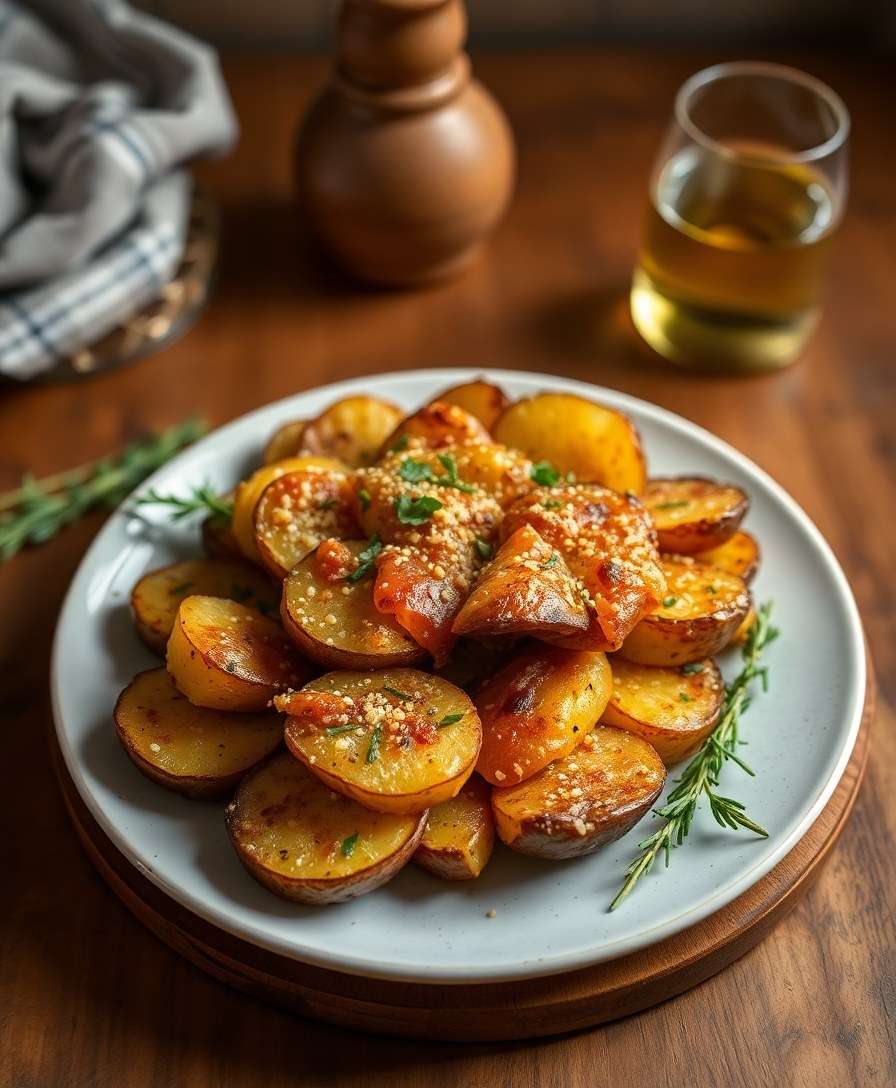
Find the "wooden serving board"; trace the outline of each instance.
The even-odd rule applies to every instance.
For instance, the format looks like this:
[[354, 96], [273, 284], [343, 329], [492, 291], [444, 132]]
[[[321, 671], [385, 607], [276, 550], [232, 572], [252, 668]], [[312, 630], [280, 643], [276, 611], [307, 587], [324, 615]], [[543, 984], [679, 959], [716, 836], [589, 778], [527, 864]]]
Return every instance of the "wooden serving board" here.
[[156, 936], [204, 971], [235, 988], [305, 1016], [375, 1033], [413, 1037], [478, 1041], [544, 1036], [580, 1029], [640, 1011], [698, 985], [748, 951], [793, 909], [815, 880], [845, 824], [859, 790], [867, 758], [876, 690], [869, 665], [869, 677], [861, 728], [850, 761], [829, 803], [798, 845], [757, 884], [726, 907], [691, 928], [644, 951], [588, 969], [540, 978], [496, 984], [462, 985], [419, 984], [368, 979], [302, 964], [256, 947], [208, 923], [175, 902], [140, 873], [104, 834], [77, 794], [52, 735], [54, 765], [71, 819], [90, 859], [118, 897]]

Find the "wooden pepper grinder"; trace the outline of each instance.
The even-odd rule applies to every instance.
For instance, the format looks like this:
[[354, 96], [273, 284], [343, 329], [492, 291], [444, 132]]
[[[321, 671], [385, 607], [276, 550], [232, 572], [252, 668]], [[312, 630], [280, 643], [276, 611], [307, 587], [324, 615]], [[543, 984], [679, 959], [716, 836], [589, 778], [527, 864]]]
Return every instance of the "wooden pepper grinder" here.
[[339, 19], [335, 73], [316, 99], [299, 129], [296, 164], [300, 198], [318, 238], [344, 268], [363, 279], [386, 285], [414, 285], [450, 276], [466, 267], [503, 213], [511, 193], [516, 169], [513, 138], [503, 112], [491, 95], [471, 77], [469, 57], [462, 51], [467, 29], [463, 0], [344, 0]]

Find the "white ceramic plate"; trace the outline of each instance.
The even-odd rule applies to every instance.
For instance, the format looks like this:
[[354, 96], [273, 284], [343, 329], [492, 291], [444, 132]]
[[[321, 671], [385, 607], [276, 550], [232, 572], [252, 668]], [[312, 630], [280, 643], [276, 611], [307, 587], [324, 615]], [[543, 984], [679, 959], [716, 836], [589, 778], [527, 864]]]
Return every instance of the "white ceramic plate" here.
[[[52, 667], [53, 705], [61, 751], [78, 791], [109, 838], [149, 879], [194, 913], [248, 941], [301, 961], [363, 975], [420, 981], [471, 982], [530, 977], [583, 967], [639, 950], [698, 922], [749, 888], [793, 847], [827, 803], [851, 754], [860, 721], [865, 683], [863, 640], [857, 610], [841, 569], [814, 525], [777, 484], [739, 453], [697, 426], [664, 410], [612, 391], [554, 377], [499, 371], [489, 375], [515, 397], [547, 388], [583, 393], [632, 414], [641, 432], [653, 474], [695, 473], [730, 480], [748, 490], [753, 501], [747, 524], [762, 542], [763, 564], [753, 589], [760, 602], [773, 597], [781, 637], [769, 649], [770, 694], [756, 699], [745, 720], [746, 758], [757, 773], [753, 780], [729, 765], [722, 783], [771, 832], [768, 840], [722, 830], [704, 812], [667, 870], [657, 867], [614, 914], [606, 909], [650, 820], [645, 820], [624, 838], [587, 858], [555, 864], [519, 856], [499, 846], [483, 877], [469, 884], [446, 884], [410, 866], [386, 887], [344, 905], [314, 909], [284, 902], [260, 887], [240, 866], [225, 833], [222, 805], [191, 802], [156, 786], [137, 772], [119, 747], [111, 720], [116, 696], [137, 671], [158, 663], [138, 641], [128, 612], [129, 589], [143, 572], [198, 550], [197, 527], [172, 527], [163, 511], [148, 507], [150, 521], [118, 511], [100, 532], [72, 583], [58, 625]], [[157, 472], [149, 483], [163, 491], [181, 491], [206, 480], [225, 491], [254, 465], [270, 432], [285, 420], [312, 416], [339, 396], [371, 391], [411, 409], [444, 388], [483, 371], [446, 370], [368, 377], [297, 395], [254, 412], [216, 431]], [[729, 676], [739, 664], [731, 653], [723, 664]]]

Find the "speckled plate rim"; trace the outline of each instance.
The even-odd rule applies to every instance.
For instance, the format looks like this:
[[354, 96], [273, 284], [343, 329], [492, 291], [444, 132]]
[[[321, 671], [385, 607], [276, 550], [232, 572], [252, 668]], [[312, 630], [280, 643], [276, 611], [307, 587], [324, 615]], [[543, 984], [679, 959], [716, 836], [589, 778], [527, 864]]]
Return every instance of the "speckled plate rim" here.
[[[61, 689], [65, 643], [79, 599], [84, 595], [112, 527], [108, 522], [98, 534], [78, 568], [61, 609], [52, 651], [51, 692], [53, 715], [61, 754], [78, 793], [106, 835], [137, 869], [181, 905], [233, 935], [299, 962], [368, 977], [442, 984], [487, 983], [537, 977], [581, 969], [635, 952], [691, 927], [728, 904], [763, 877], [796, 845], [820, 814], [840, 780], [854, 748], [861, 721], [867, 680], [863, 630], [854, 597], [832, 550], [810, 518], [776, 481], [732, 446], [684, 417], [629, 395], [580, 381], [546, 374], [481, 367], [466, 367], [384, 373], [350, 379], [298, 393], [257, 409], [217, 429], [148, 478], [139, 490], [153, 486], [158, 479], [222, 442], [242, 443], [254, 435], [260, 439], [281, 418], [303, 416], [302, 402], [310, 398], [332, 400], [340, 396], [374, 392], [387, 397], [403, 384], [429, 383], [433, 392], [475, 377], [513, 382], [517, 393], [547, 389], [581, 394], [650, 420], [737, 463], [742, 472], [783, 507], [820, 560], [837, 593], [837, 602], [846, 618], [845, 643], [849, 650], [847, 681], [850, 712], [839, 733], [839, 745], [824, 780], [817, 783], [815, 795], [772, 850], [710, 896], [659, 924], [622, 938], [560, 954], [521, 959], [515, 964], [495, 969], [466, 963], [433, 969], [428, 964], [385, 964], [380, 960], [349, 952], [323, 953], [313, 946], [280, 941], [255, 922], [235, 921], [229, 913], [210, 906], [187, 889], [165, 879], [155, 869], [151, 858], [142, 856], [112, 822], [92, 792], [85, 772], [65, 726], [65, 702]], [[125, 501], [111, 520], [121, 516]]]

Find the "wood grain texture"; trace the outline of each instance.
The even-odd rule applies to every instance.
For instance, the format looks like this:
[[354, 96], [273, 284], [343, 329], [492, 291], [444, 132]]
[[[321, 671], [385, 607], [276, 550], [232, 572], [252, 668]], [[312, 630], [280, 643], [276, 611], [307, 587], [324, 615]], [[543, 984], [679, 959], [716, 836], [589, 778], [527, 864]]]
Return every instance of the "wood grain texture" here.
[[157, 358], [75, 386], [5, 390], [0, 395], [0, 485], [12, 484], [23, 470], [49, 472], [115, 449], [141, 429], [173, 423], [198, 406], [217, 424], [279, 396], [336, 378], [417, 366], [479, 363], [558, 373], [614, 386], [678, 411], [715, 431], [771, 472], [809, 512], [837, 551], [858, 596], [881, 684], [881, 705], [866, 782], [851, 820], [817, 885], [782, 925], [748, 955], [704, 985], [645, 1013], [574, 1036], [536, 1044], [419, 1044], [346, 1033], [275, 1011], [219, 985], [161, 945], [112, 896], [81, 853], [53, 781], [46, 745], [48, 653], [60, 599], [100, 518], [73, 527], [59, 540], [0, 568], [0, 699], [6, 760], [6, 827], [0, 850], [6, 889], [0, 903], [0, 1085], [18, 1088], [136, 1088], [187, 1084], [268, 1088], [300, 1084], [319, 1086], [587, 1086], [602, 1078], [618, 1086], [709, 1085], [884, 1086], [894, 1082], [896, 851], [896, 648], [891, 560], [896, 491], [893, 256], [896, 246], [896, 137], [891, 120], [893, 72], [883, 65], [807, 54], [777, 56], [825, 78], [842, 93], [854, 115], [853, 184], [824, 319], [802, 362], [783, 374], [747, 379], [696, 378], [670, 371], [634, 339], [625, 309], [625, 293], [634, 258], [647, 176], [675, 87], [693, 70], [724, 56], [611, 50], [478, 57], [478, 71], [507, 106], [522, 152], [517, 201], [481, 263], [455, 284], [413, 294], [381, 294], [357, 289], [320, 264], [302, 237], [290, 204], [289, 141], [294, 122], [325, 66], [312, 60], [232, 58], [226, 65], [244, 130], [239, 152], [200, 171], [224, 205], [224, 258], [217, 297], [192, 334]]

